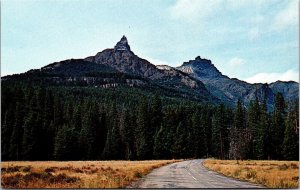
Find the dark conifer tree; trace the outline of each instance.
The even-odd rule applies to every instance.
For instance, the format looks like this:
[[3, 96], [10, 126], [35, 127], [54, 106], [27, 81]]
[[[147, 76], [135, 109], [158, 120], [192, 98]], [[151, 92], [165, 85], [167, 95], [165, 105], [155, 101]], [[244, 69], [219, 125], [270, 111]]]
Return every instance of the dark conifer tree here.
[[75, 160], [79, 159], [78, 150], [78, 138], [77, 140], [78, 134], [74, 128], [69, 128], [69, 127], [65, 125], [58, 129], [58, 131], [55, 140], [55, 146], [54, 155], [55, 159], [60, 160]]
[[230, 145], [230, 151], [229, 155], [230, 159], [245, 159], [249, 150], [249, 145], [251, 142], [251, 133], [250, 129], [246, 127], [246, 117], [245, 110], [241, 102], [239, 101], [238, 100], [237, 105], [237, 106], [234, 113], [234, 118], [233, 127], [231, 127], [230, 132], [230, 140], [231, 138]]
[[205, 151], [205, 155], [207, 158], [211, 156], [209, 155], [212, 155], [211, 148], [212, 145], [211, 140], [211, 131], [212, 127], [211, 123], [211, 117], [210, 108], [207, 108], [202, 111], [201, 120], [203, 124], [204, 134], [203, 138], [204, 142], [204, 147], [203, 147]]
[[174, 143], [173, 150], [175, 154], [175, 158], [187, 158], [188, 156], [187, 152], [188, 153], [189, 152], [188, 147], [188, 138], [189, 134], [187, 129], [186, 126], [183, 125], [183, 122], [179, 122], [179, 123], [176, 130], [175, 142]]
[[96, 158], [97, 153], [99, 154], [97, 142], [97, 133], [96, 133], [99, 126], [99, 119], [97, 116], [97, 111], [94, 104], [91, 104], [91, 102], [86, 102], [84, 108], [85, 108], [85, 112], [84, 116], [82, 120], [82, 128], [81, 128], [79, 141], [81, 153], [84, 159], [89, 159]]
[[248, 157], [254, 159], [254, 158], [257, 159], [258, 150], [256, 149], [259, 149], [260, 145], [257, 144], [261, 142], [259, 142], [261, 137], [261, 130], [259, 129], [260, 127], [261, 120], [260, 107], [259, 102], [257, 96], [255, 100], [256, 101], [251, 101], [250, 104], [249, 108], [248, 113], [247, 127], [250, 129], [251, 133], [251, 138], [250, 149], [249, 147], [250, 151], [248, 153]]
[[220, 104], [217, 108], [215, 113], [212, 119], [212, 149], [214, 156], [216, 156], [222, 159], [224, 159], [225, 158], [227, 154], [226, 145], [228, 141], [228, 135], [227, 131], [226, 118], [225, 108], [223, 104]]
[[191, 142], [191, 146], [193, 153], [192, 153], [194, 157], [200, 158], [204, 156], [205, 155], [204, 140], [204, 129], [203, 124], [201, 120], [201, 115], [199, 110], [197, 110], [193, 115], [191, 119], [191, 129], [192, 127], [191, 133], [191, 137], [190, 139], [192, 143]]
[[23, 127], [24, 114], [22, 111], [22, 104], [19, 102], [17, 102], [16, 105], [15, 117], [15, 121], [12, 130], [12, 135], [10, 139], [10, 151], [9, 149], [10, 159], [13, 160], [19, 160], [21, 159], [22, 149], [22, 144], [23, 130], [22, 125]]
[[137, 145], [137, 155], [138, 159], [149, 159], [152, 157], [153, 149], [153, 144], [151, 144], [153, 136], [151, 136], [152, 132], [151, 131], [150, 120], [149, 116], [148, 101], [146, 97], [142, 97], [139, 107], [137, 109], [137, 126], [135, 132], [136, 139]]
[[274, 111], [272, 115], [272, 123], [270, 129], [270, 150], [272, 150], [271, 153], [271, 159], [280, 159], [283, 157], [281, 156], [282, 150], [282, 146], [284, 134], [285, 127], [284, 124], [284, 116], [285, 112], [284, 99], [281, 93], [277, 93], [275, 97], [274, 110]]
[[6, 111], [6, 114], [5, 112], [4, 117], [1, 123], [1, 156], [2, 160], [9, 160], [13, 159], [10, 157], [10, 138], [12, 135], [13, 127], [12, 129], [14, 118], [14, 112], [12, 108], [8, 108]]
[[254, 147], [256, 155], [256, 159], [265, 159], [267, 155], [268, 146], [267, 148], [266, 146], [266, 142], [268, 138], [269, 120], [267, 109], [266, 99], [265, 98], [263, 102], [260, 106], [260, 121], [258, 127], [258, 128], [256, 131], [256, 138], [255, 147]]
[[298, 132], [299, 126], [299, 121], [298, 102], [296, 102], [295, 106], [291, 107], [289, 112], [288, 115], [287, 119], [286, 119], [284, 136], [283, 145], [283, 155], [284, 159], [289, 160], [299, 160], [299, 136]]

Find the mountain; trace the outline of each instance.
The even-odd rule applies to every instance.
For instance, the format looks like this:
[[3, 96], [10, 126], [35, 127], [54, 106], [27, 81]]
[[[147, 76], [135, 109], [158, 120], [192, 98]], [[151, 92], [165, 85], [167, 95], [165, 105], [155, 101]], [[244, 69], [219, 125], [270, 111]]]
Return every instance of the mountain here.
[[135, 55], [129, 46], [127, 38], [123, 36], [120, 41], [116, 44], [114, 48], [104, 50], [98, 53], [94, 56], [90, 56], [83, 59], [71, 59], [53, 63], [41, 68], [42, 69], [31, 70], [23, 74], [10, 76], [2, 78], [3, 80], [14, 79], [20, 79], [30, 81], [37, 81], [41, 80], [56, 84], [65, 85], [87, 85], [97, 87], [114, 87], [119, 86], [134, 87], [141, 87], [148, 90], [155, 89], [160, 89], [170, 96], [179, 96], [194, 99], [198, 101], [215, 103], [219, 101], [219, 100], [209, 93], [204, 84], [200, 81], [194, 78], [188, 74], [174, 68], [167, 70], [158, 68], [150, 62]]
[[281, 92], [286, 100], [293, 100], [298, 98], [299, 96], [299, 83], [292, 81], [285, 82], [283, 81], [277, 81], [273, 83], [272, 83], [269, 85], [272, 90], [274, 93], [279, 92]]
[[234, 78], [232, 79], [224, 75], [212, 64], [211, 60], [204, 59], [199, 56], [192, 60], [185, 62], [180, 66], [176, 68], [203, 82], [207, 88], [214, 96], [219, 98], [223, 102], [229, 105], [235, 105], [239, 98], [247, 106], [249, 105], [250, 101], [255, 99], [256, 95], [261, 102], [266, 97], [269, 109], [273, 109], [274, 94], [278, 92], [282, 93], [285, 98], [292, 100], [298, 98], [298, 91], [299, 87], [298, 83], [294, 82], [280, 82], [280, 81], [270, 84], [263, 84], [259, 83], [255, 84], [251, 84]]
[[113, 49], [106, 49], [101, 52], [97, 53], [95, 56], [91, 56], [84, 59], [86, 61], [99, 64], [108, 66], [120, 72], [137, 75], [145, 77], [152, 79], [157, 79], [163, 76], [163, 73], [159, 70], [152, 64], [146, 60], [138, 57], [131, 50], [126, 37], [124, 35], [118, 43], [117, 43]]
[[106, 88], [122, 86], [128, 88], [135, 87], [142, 88], [147, 92], [155, 90], [170, 97], [176, 97], [187, 98], [202, 102], [218, 103], [223, 102], [230, 106], [235, 106], [237, 101], [241, 100], [247, 107], [256, 96], [262, 102], [266, 97], [268, 108], [273, 110], [274, 94], [281, 92], [286, 100], [294, 100], [298, 98], [299, 83], [293, 82], [283, 82], [279, 81], [269, 84], [250, 84], [244, 81], [223, 75], [212, 63], [211, 60], [205, 59], [199, 56], [194, 59], [184, 63], [180, 66], [176, 68], [166, 65], [155, 66], [148, 61], [139, 57], [132, 51], [127, 39], [124, 35], [118, 43], [112, 48], [106, 49], [93, 56], [90, 56], [83, 59], [71, 59], [53, 63], [39, 69], [29, 71], [22, 74], [2, 77], [2, 80], [16, 79], [25, 81], [44, 82], [57, 85], [90, 86], [101, 88]]

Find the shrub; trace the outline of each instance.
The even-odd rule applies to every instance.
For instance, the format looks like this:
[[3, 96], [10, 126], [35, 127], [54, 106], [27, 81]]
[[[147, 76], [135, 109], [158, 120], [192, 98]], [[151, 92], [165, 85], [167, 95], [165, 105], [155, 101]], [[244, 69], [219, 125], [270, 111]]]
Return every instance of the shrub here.
[[8, 188], [16, 188], [18, 183], [21, 181], [22, 176], [21, 174], [17, 174], [13, 176], [8, 176], [2, 177], [1, 181], [1, 185], [2, 187], [4, 186]]
[[251, 170], [247, 172], [246, 177], [248, 179], [257, 177], [256, 176], [256, 172], [252, 170]]
[[143, 176], [142, 173], [141, 173], [137, 171], [137, 172], [134, 173], [134, 177], [141, 178]]
[[77, 181], [78, 180], [80, 179], [75, 177], [70, 177], [65, 174], [60, 174], [56, 176], [53, 176], [48, 180], [52, 183], [73, 183]]
[[22, 171], [25, 172], [30, 172], [32, 168], [31, 166], [27, 166], [23, 168]]
[[299, 168], [298, 164], [294, 163], [291, 163], [291, 168], [294, 169], [298, 169]]
[[79, 169], [81, 168], [76, 168], [75, 167], [74, 172], [79, 173], [83, 173], [83, 170]]
[[52, 168], [46, 168], [44, 171], [47, 173], [53, 172], [56, 171]]
[[6, 172], [19, 172], [21, 167], [19, 166], [11, 166], [13, 167], [8, 167], [6, 168]]
[[279, 165], [278, 168], [280, 170], [287, 170], [288, 168], [289, 167], [285, 164], [281, 165]]

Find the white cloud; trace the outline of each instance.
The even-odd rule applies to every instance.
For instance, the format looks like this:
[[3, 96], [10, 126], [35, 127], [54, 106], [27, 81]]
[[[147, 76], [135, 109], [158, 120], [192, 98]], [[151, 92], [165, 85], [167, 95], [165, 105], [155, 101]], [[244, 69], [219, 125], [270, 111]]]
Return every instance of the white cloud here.
[[186, 20], [190, 22], [194, 22], [205, 19], [206, 18], [212, 15], [218, 11], [221, 6], [222, 0], [178, 0], [175, 5], [174, 5], [170, 8], [170, 12], [171, 16], [175, 19], [182, 19]]
[[230, 59], [228, 63], [230, 66], [235, 66], [233, 67], [244, 65], [246, 62], [247, 61], [241, 58], [235, 57], [231, 59]]
[[[175, 4], [169, 8], [170, 13], [172, 18], [185, 20], [190, 22], [197, 23], [196, 21], [202, 21], [207, 18], [213, 16], [218, 13], [223, 12], [221, 13], [228, 12], [229, 10], [230, 14], [233, 10], [235, 13], [236, 11], [243, 12], [243, 9], [249, 10], [250, 9], [259, 9], [264, 6], [274, 3], [276, 0], [270, 1], [263, 1], [243, 0], [177, 0]], [[264, 15], [260, 15], [256, 18], [256, 22], [260, 22]], [[248, 20], [252, 18], [247, 17]], [[278, 0], [275, 2], [279, 1], [281, 0]]]
[[276, 30], [280, 30], [290, 26], [296, 26], [298, 23], [298, 12], [299, 2], [295, 0], [290, 0], [286, 7], [275, 16], [274, 21], [272, 27], [272, 29]]
[[155, 65], [169, 65], [169, 66], [171, 65], [167, 62], [162, 60], [149, 57], [145, 56], [141, 56], [142, 58], [147, 60], [151, 63]]
[[284, 81], [290, 81], [290, 80], [299, 82], [299, 72], [294, 70], [288, 70], [288, 71], [281, 73], [275, 73], [277, 72], [271, 73], [261, 73], [255, 74], [255, 75], [245, 79], [244, 80], [250, 83], [270, 83], [275, 82], [279, 80]]
[[[294, 0], [288, 0], [290, 1], [286, 1], [285, 5], [282, 6], [281, 10], [274, 14], [270, 15], [266, 14], [262, 14], [255, 16], [251, 18], [245, 18], [247, 19], [250, 26], [252, 26], [248, 32], [248, 37], [249, 35], [250, 40], [255, 40], [264, 35], [275, 32], [281, 32], [289, 27], [293, 26], [297, 26], [298, 22], [298, 5], [299, 7], [298, 1]], [[264, 1], [269, 3], [269, 7], [273, 1], [272, 1]], [[259, 6], [268, 5], [266, 2], [265, 4], [262, 4]], [[257, 2], [264, 2], [262, 1], [254, 1]]]

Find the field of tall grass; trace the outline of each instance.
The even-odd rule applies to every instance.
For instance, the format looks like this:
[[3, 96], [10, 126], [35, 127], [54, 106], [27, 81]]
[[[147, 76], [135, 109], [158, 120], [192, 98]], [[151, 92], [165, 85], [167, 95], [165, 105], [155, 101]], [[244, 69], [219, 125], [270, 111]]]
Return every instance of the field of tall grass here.
[[50, 161], [37, 161], [33, 162], [29, 161], [17, 162], [1, 162], [1, 187], [4, 188], [119, 188], [126, 187], [134, 181], [149, 173], [152, 170], [167, 164], [176, 162], [180, 160], [158, 160], [152, 161], [68, 161], [64, 162]]
[[225, 160], [216, 160], [210, 159], [205, 161], [203, 165], [209, 169], [213, 170], [222, 174], [228, 176], [243, 180], [248, 181], [259, 184], [261, 184], [269, 188], [298, 188], [299, 184], [299, 161], [263, 161], [253, 160], [247, 161]]

